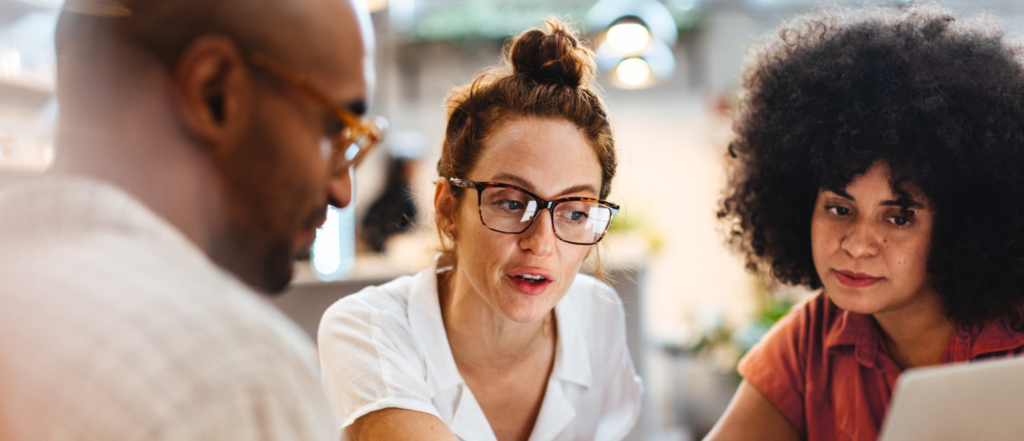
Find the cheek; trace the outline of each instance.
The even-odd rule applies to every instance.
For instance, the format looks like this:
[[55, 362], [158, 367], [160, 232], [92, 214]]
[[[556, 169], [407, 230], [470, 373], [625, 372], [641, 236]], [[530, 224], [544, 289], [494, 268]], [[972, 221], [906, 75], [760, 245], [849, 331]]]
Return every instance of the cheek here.
[[919, 239], [908, 241], [890, 241], [885, 244], [886, 249], [891, 257], [891, 261], [895, 267], [905, 278], [910, 283], [923, 283], [927, 278], [927, 265], [930, 252], [930, 241], [925, 239]]
[[322, 132], [318, 131], [307, 122], [296, 118], [280, 118], [268, 122], [264, 125], [275, 131], [274, 138], [277, 166], [283, 173], [287, 173], [296, 186], [310, 187], [315, 185], [326, 187], [328, 172], [328, 161], [321, 146]]
[[491, 262], [508, 253], [510, 248], [515, 246], [516, 235], [503, 234], [492, 231], [482, 224], [475, 206], [475, 200], [472, 207], [465, 204], [459, 208], [459, 213], [455, 222], [454, 229], [456, 238], [455, 248], [459, 261], [474, 260], [476, 266], [489, 266]]
[[588, 254], [595, 246], [581, 246], [560, 242], [558, 245], [560, 248], [559, 252], [562, 257], [562, 263], [568, 273], [577, 273], [584, 260], [588, 257]]
[[838, 246], [839, 241], [835, 239], [835, 233], [831, 227], [816, 216], [812, 218], [810, 236], [813, 259], [816, 263], [830, 254], [832, 250]]

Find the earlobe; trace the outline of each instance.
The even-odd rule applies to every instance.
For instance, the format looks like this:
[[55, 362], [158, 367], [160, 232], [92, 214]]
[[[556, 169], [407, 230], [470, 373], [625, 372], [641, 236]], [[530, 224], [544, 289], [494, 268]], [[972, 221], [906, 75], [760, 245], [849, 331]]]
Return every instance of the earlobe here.
[[435, 211], [435, 221], [440, 229], [449, 240], [454, 239], [455, 233], [454, 211], [455, 199], [451, 192], [450, 183], [443, 178], [438, 180], [435, 189], [434, 203]]

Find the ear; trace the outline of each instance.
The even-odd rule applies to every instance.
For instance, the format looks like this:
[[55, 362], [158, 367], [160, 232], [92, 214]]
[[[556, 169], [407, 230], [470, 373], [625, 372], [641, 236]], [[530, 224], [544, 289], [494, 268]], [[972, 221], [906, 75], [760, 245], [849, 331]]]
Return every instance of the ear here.
[[441, 231], [446, 232], [455, 233], [456, 226], [455, 219], [455, 212], [456, 200], [451, 191], [451, 186], [447, 179], [440, 178], [435, 187], [434, 203], [435, 211], [435, 220]]
[[249, 117], [243, 110], [251, 108], [251, 94], [253, 86], [244, 55], [233, 41], [223, 36], [209, 35], [198, 38], [185, 48], [172, 70], [175, 103], [180, 117], [186, 129], [203, 144], [213, 148], [215, 154], [224, 154], [223, 150], [239, 144], [239, 140], [244, 137]]

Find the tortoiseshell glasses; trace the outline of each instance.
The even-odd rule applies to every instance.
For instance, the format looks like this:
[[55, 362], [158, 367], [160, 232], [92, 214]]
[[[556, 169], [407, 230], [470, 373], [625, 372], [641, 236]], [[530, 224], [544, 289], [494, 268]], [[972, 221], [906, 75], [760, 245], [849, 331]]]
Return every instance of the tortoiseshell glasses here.
[[592, 245], [597, 243], [603, 238], [620, 207], [616, 204], [598, 199], [582, 197], [567, 197], [548, 201], [522, 188], [509, 184], [489, 182], [477, 182], [455, 178], [447, 178], [452, 186], [463, 188], [476, 188], [478, 195], [479, 216], [484, 226], [496, 232], [511, 234], [519, 234], [527, 230], [537, 218], [540, 210], [547, 209], [550, 213], [555, 236], [565, 242], [580, 245]]
[[332, 116], [336, 119], [329, 130], [328, 135], [321, 146], [330, 157], [332, 162], [332, 172], [337, 173], [348, 168], [358, 166], [367, 155], [382, 142], [388, 123], [383, 117], [360, 117], [344, 107], [337, 104], [323, 91], [309, 82], [305, 76], [295, 73], [267, 55], [259, 52], [249, 52], [248, 63], [296, 89], [325, 109]]

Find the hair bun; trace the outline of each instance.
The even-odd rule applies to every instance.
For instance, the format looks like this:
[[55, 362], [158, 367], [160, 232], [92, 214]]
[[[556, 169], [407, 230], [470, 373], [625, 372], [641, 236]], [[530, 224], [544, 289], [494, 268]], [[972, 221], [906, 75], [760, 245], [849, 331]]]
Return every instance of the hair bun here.
[[595, 77], [596, 65], [593, 53], [579, 42], [571, 26], [557, 19], [546, 20], [547, 32], [537, 29], [528, 30], [514, 39], [509, 52], [509, 59], [514, 73], [524, 75], [537, 81], [561, 83], [573, 88], [588, 87]]

